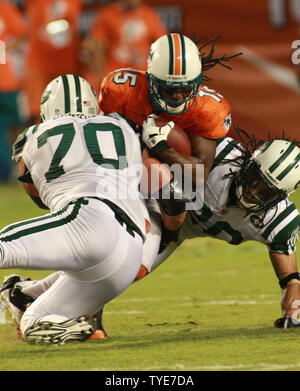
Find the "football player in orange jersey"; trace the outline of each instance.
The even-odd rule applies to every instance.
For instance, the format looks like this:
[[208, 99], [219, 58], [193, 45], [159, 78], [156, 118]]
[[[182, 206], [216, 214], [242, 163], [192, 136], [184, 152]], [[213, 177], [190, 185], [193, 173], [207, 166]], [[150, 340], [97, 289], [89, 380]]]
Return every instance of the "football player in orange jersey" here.
[[[102, 113], [118, 112], [134, 122], [139, 126], [143, 125], [143, 140], [152, 155], [171, 166], [175, 163], [179, 164], [184, 171], [185, 165], [190, 165], [193, 185], [201, 183], [197, 175], [199, 163], [204, 165], [204, 182], [206, 181], [215, 156], [216, 144], [215, 140], [227, 135], [231, 124], [230, 105], [223, 96], [205, 86], [201, 85], [202, 81], [207, 79], [202, 72], [219, 63], [226, 67], [223, 62], [237, 55], [229, 57], [213, 58], [214, 47], [216, 39], [209, 42], [198, 49], [197, 44], [187, 37], [176, 33], [170, 33], [160, 37], [152, 44], [148, 57], [148, 65], [147, 72], [130, 69], [120, 69], [110, 73], [105, 77], [101, 85], [99, 104]], [[152, 112], [164, 120], [178, 124], [189, 136], [192, 148], [192, 156], [182, 155], [177, 152], [166, 143], [168, 133], [162, 135], [160, 126], [153, 128]], [[168, 230], [163, 232], [170, 239], [176, 237], [176, 232], [180, 226], [177, 219], [176, 225], [172, 226], [172, 222], [167, 223]], [[185, 205], [176, 204], [176, 210], [168, 210], [168, 215], [182, 214], [182, 221], [185, 216]], [[208, 56], [201, 55], [201, 49], [212, 42]], [[159, 145], [155, 142], [159, 139]]]
[[105, 75], [111, 71], [121, 68], [136, 68], [142, 70], [147, 70], [147, 57], [151, 43], [161, 36], [167, 33], [168, 31], [156, 10], [143, 0], [116, 0], [100, 7], [95, 16], [93, 24], [89, 32], [83, 41], [83, 50], [86, 56], [86, 63], [84, 64], [84, 75], [93, 86], [98, 95], [101, 81]]
[[217, 59], [212, 59], [213, 47], [207, 57], [202, 57], [197, 45], [189, 38], [180, 34], [171, 33], [161, 37], [152, 44], [149, 54], [147, 72], [130, 69], [120, 69], [110, 73], [105, 77], [101, 85], [99, 102], [101, 111], [105, 114], [117, 111], [140, 126], [147, 117], [152, 113], [158, 114], [163, 120], [175, 122], [186, 131], [190, 138], [192, 146], [192, 157], [181, 156], [170, 148], [154, 153], [160, 160], [170, 165], [174, 163], [187, 164], [192, 162], [194, 174], [196, 164], [205, 164], [205, 180], [207, 179], [215, 154], [216, 145], [215, 140], [227, 135], [231, 124], [230, 105], [223, 96], [201, 84], [206, 79], [203, 75], [203, 70], [207, 70], [219, 62], [223, 65], [222, 61], [227, 60], [232, 57]]

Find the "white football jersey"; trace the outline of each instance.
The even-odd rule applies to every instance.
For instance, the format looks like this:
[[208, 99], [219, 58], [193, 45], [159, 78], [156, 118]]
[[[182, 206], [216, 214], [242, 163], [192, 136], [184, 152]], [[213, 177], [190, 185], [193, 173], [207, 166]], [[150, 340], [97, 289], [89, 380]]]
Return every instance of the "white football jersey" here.
[[233, 178], [225, 176], [241, 168], [230, 162], [218, 165], [218, 162], [223, 159], [233, 159], [241, 155], [240, 150], [234, 146], [239, 143], [230, 138], [226, 137], [222, 141], [218, 142], [215, 161], [204, 190], [204, 207], [200, 210], [188, 211], [187, 217], [183, 226], [180, 232], [180, 240], [198, 237], [210, 236], [236, 245], [248, 240], [253, 240], [266, 244], [270, 250], [286, 254], [290, 254], [296, 251], [296, 244], [300, 227], [300, 218], [299, 213], [295, 205], [286, 198], [280, 202], [274, 207], [265, 212], [260, 212], [248, 214], [236, 205], [228, 205], [230, 190]]
[[96, 116], [92, 117], [78, 116], [60, 116], [38, 125], [27, 128], [18, 138], [14, 146], [13, 159], [17, 161], [21, 156], [27, 168], [44, 204], [52, 211], [59, 210], [71, 202], [83, 197], [96, 197], [109, 200], [123, 210], [145, 234], [145, 219], [150, 220], [144, 201], [139, 194], [138, 187], [142, 171], [142, 163], [140, 143], [137, 135], [127, 121], [119, 115], [115, 113], [108, 116]]

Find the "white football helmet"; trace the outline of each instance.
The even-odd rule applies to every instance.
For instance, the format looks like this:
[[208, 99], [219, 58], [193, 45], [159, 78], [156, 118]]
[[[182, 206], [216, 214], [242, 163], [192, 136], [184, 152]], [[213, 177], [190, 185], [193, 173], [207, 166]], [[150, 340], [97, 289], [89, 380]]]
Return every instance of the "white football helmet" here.
[[[191, 108], [196, 98], [202, 78], [202, 69], [201, 58], [199, 50], [195, 43], [190, 39], [182, 34], [172, 33], [163, 36], [156, 40], [151, 46], [148, 58], [147, 77], [150, 95], [159, 108], [170, 114], [180, 114], [185, 112]], [[181, 88], [184, 93], [184, 99], [178, 100], [168, 98], [162, 96], [162, 89], [172, 90]]]
[[300, 148], [294, 143], [284, 140], [276, 139], [263, 144], [254, 152], [246, 166], [240, 172], [236, 180], [236, 187], [237, 201], [242, 208], [250, 212], [254, 211], [266, 210], [274, 206], [280, 201], [296, 190], [300, 183]]
[[84, 79], [76, 75], [66, 74], [58, 77], [51, 81], [47, 86], [42, 95], [40, 109], [41, 121], [43, 122], [58, 115], [72, 114], [75, 115], [82, 114], [86, 116], [93, 116], [98, 114], [99, 108], [96, 94], [91, 85]]

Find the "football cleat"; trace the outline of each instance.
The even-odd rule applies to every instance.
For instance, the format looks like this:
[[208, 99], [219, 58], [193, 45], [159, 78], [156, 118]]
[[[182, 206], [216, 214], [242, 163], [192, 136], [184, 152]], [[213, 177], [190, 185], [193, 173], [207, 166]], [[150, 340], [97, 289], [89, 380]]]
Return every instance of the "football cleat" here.
[[104, 329], [102, 322], [103, 310], [103, 308], [97, 312], [93, 317], [96, 323], [96, 329], [93, 335], [90, 336], [89, 339], [93, 339], [100, 340], [107, 339], [107, 334]]
[[98, 329], [89, 337], [89, 340], [103, 340], [107, 339], [107, 336], [104, 330]]
[[6, 308], [10, 313], [13, 320], [16, 324], [19, 324], [22, 316], [28, 305], [32, 303], [34, 299], [27, 295], [21, 292], [21, 287], [16, 286], [18, 282], [26, 281], [25, 279], [16, 274], [12, 274], [4, 277], [4, 281], [0, 286], [0, 299], [4, 304]]
[[89, 338], [96, 330], [96, 323], [93, 317], [87, 316], [80, 316], [82, 317], [72, 318], [62, 322], [56, 322], [48, 320], [38, 320], [26, 330], [23, 336], [25, 342], [33, 344], [62, 345], [72, 342], [81, 342]]

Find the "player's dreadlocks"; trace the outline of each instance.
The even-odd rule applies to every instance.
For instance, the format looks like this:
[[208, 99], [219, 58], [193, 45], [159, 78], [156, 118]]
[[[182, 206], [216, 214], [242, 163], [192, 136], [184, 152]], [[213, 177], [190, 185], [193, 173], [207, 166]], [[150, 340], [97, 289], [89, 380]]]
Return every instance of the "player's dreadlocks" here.
[[[270, 132], [268, 132], [268, 140], [258, 139], [252, 134], [251, 135], [242, 129], [238, 126], [234, 126], [234, 129], [237, 135], [236, 140], [231, 141], [228, 143], [234, 144], [237, 149], [241, 151], [241, 156], [233, 159], [224, 159], [220, 160], [217, 164], [233, 163], [233, 164], [238, 166], [242, 169], [248, 162], [254, 151], [258, 149], [261, 145], [267, 142], [280, 139], [281, 140], [285, 140], [291, 142], [299, 147], [300, 146], [300, 142], [295, 139], [291, 140], [287, 135], [286, 137], [284, 130], [282, 130], [282, 136], [278, 137], [271, 137]], [[232, 176], [233, 174], [231, 173], [227, 176]]]
[[[230, 66], [226, 64], [223, 62], [227, 62], [233, 58], [242, 55], [242, 52], [229, 56], [223, 55], [222, 57], [218, 57], [214, 58], [213, 56], [216, 42], [222, 36], [218, 36], [206, 42], [200, 46], [199, 45], [203, 37], [201, 36], [197, 38], [196, 37], [194, 33], [192, 39], [194, 43], [198, 46], [201, 55], [202, 61], [202, 68], [204, 72], [212, 68], [216, 65], [218, 64], [226, 68], [231, 70]], [[212, 80], [212, 79], [205, 75], [203, 75], [203, 79], [204, 81], [208, 81]], [[211, 46], [208, 53], [204, 53], [203, 49], [209, 46], [210, 44]]]

